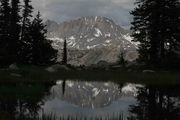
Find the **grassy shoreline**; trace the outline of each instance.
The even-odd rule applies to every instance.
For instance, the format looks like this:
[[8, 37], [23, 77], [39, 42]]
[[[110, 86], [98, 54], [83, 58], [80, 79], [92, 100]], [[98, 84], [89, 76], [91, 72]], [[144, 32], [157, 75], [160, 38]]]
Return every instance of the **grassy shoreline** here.
[[71, 79], [69, 80], [94, 81], [104, 81], [125, 82], [137, 83], [156, 84], [180, 84], [180, 75], [178, 71], [164, 72], [145, 73], [139, 72], [127, 72], [120, 70], [71, 70], [67, 71], [65, 70], [61, 70], [54, 72], [49, 72], [45, 70], [45, 67], [27, 66], [26, 67], [22, 67], [18, 70], [1, 69], [0, 72], [0, 83], [16, 83], [20, 82], [31, 83], [40, 83], [45, 82], [43, 83], [55, 82], [58, 80], [66, 80]]

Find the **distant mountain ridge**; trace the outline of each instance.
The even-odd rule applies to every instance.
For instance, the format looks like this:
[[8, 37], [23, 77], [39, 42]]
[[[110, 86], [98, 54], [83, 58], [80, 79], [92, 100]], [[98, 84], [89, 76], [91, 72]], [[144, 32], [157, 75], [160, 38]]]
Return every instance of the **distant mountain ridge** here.
[[[135, 59], [136, 59], [137, 55], [136, 51], [137, 47], [137, 43], [131, 42], [130, 32], [124, 29], [109, 19], [104, 17], [97, 16], [95, 17], [83, 17], [76, 20], [74, 20], [66, 22], [59, 24], [53, 21], [48, 20], [46, 23], [48, 32], [47, 35], [48, 39], [52, 40], [53, 42], [53, 48], [58, 49], [60, 54], [61, 54], [62, 44], [65, 37], [67, 40], [67, 44], [69, 51], [73, 50], [74, 51], [82, 53], [80, 56], [76, 56], [74, 53], [73, 56], [69, 56], [69, 61], [70, 63], [75, 64], [86, 64], [87, 62], [87, 58], [91, 58], [95, 59], [88, 63], [89, 64], [95, 64], [99, 61], [103, 60], [109, 62], [113, 62], [117, 61], [117, 58], [119, 54], [123, 51], [127, 53], [131, 53], [131, 58], [126, 57], [128, 61], [129, 60], [131, 61]], [[92, 57], [97, 53], [99, 53], [97, 59]], [[134, 58], [132, 58], [132, 53], [134, 53]], [[74, 60], [70, 59], [71, 58], [77, 58]], [[59, 57], [59, 62], [61, 59], [61, 57]], [[92, 50], [96, 52], [92, 53]], [[72, 55], [70, 51], [69, 55]], [[97, 51], [102, 51], [101, 53]], [[102, 52], [105, 51], [109, 53]]]

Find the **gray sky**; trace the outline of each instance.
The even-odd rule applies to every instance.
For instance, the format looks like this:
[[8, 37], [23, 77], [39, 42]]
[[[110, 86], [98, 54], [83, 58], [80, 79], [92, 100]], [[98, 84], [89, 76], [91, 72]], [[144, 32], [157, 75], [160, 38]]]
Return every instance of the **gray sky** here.
[[128, 27], [131, 20], [131, 17], [128, 12], [132, 10], [134, 6], [133, 3], [136, 0], [32, 0], [33, 5], [35, 9], [35, 10], [39, 10], [45, 19], [55, 20], [55, 21], [59, 22], [59, 23], [64, 21], [76, 19], [83, 16], [104, 16], [110, 18], [116, 22], [118, 24], [125, 27]]

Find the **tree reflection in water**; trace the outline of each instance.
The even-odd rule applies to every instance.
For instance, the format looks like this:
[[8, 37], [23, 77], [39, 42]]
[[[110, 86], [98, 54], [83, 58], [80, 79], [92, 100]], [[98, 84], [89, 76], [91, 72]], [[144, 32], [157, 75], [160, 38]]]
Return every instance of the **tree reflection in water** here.
[[62, 87], [62, 91], [63, 97], [65, 93], [66, 81], [67, 80], [63, 80]]
[[130, 106], [130, 110], [129, 110], [131, 114], [129, 118], [128, 116], [128, 120], [180, 120], [180, 103], [179, 105], [180, 98], [179, 100], [180, 96], [179, 90], [180, 92], [180, 88], [179, 84], [178, 86], [156, 86], [148, 85], [148, 86], [141, 88], [137, 88], [139, 89], [137, 97], [137, 104], [135, 105]]
[[43, 103], [43, 101], [41, 101], [43, 96], [48, 93], [49, 89], [52, 85], [53, 84], [44, 84], [40, 83], [42, 84], [19, 84], [21, 85], [15, 84], [1, 85], [0, 88], [0, 119], [5, 120], [11, 120], [22, 119], [22, 120], [26, 118], [34, 118], [38, 117], [38, 112], [41, 108], [41, 106]]

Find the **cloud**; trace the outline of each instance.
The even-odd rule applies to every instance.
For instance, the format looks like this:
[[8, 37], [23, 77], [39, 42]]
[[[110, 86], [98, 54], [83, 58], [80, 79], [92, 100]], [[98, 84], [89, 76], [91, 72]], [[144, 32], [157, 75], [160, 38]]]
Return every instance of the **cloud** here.
[[104, 16], [113, 19], [116, 23], [121, 25], [124, 26], [129, 26], [129, 25], [131, 19], [131, 15], [130, 17], [129, 13], [133, 8], [133, 4], [134, 0], [32, 0], [35, 10], [39, 10], [42, 14], [45, 19], [49, 19], [54, 20], [58, 22], [61, 22], [78, 18], [84, 16]]

